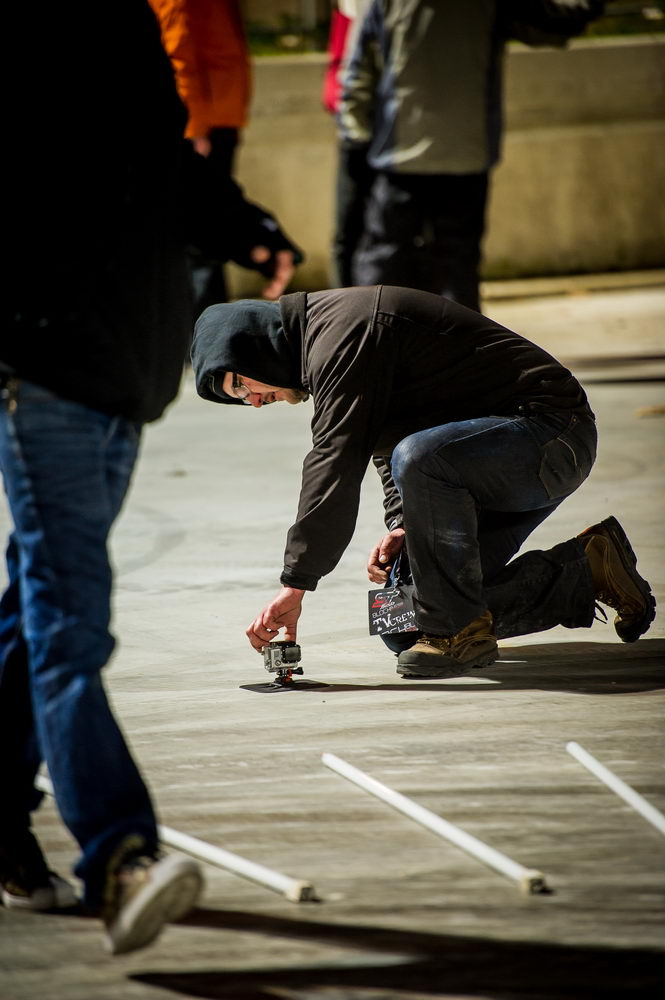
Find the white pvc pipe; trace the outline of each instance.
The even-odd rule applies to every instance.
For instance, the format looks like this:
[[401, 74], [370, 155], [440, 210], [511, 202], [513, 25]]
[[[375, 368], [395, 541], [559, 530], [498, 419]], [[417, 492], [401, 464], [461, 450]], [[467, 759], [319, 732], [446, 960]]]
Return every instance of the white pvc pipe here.
[[544, 875], [540, 871], [528, 869], [461, 829], [366, 774], [333, 754], [324, 753], [321, 758], [324, 764], [361, 788], [380, 799], [419, 824], [452, 843], [502, 874], [517, 882], [523, 891], [533, 894], [548, 891]]
[[629, 805], [655, 827], [661, 833], [665, 835], [665, 816], [638, 793], [593, 756], [580, 745], [574, 741], [566, 743], [566, 750]]
[[168, 827], [159, 825], [158, 830], [161, 842], [189, 854], [201, 860], [231, 871], [242, 877], [269, 888], [295, 902], [313, 900], [317, 898], [312, 883], [297, 880], [223, 849]]
[[[158, 825], [158, 835], [163, 844], [185, 852], [200, 860], [231, 872], [283, 895], [296, 903], [318, 899], [312, 883], [295, 879], [203, 841], [166, 826]], [[53, 787], [49, 778], [38, 774], [34, 785], [41, 791], [53, 796]]]

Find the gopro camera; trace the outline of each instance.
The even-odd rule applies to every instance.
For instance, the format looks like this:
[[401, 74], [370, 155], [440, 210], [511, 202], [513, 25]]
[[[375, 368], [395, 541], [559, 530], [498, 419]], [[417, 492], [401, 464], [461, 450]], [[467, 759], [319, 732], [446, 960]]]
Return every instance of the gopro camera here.
[[296, 642], [289, 640], [275, 640], [263, 647], [264, 666], [267, 671], [282, 676], [294, 673], [303, 674], [302, 667], [297, 666], [301, 658], [301, 648]]

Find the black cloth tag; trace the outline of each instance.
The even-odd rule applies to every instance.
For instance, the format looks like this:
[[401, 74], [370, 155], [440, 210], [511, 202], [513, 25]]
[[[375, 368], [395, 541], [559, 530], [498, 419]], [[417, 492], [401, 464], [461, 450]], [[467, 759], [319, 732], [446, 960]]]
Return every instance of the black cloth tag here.
[[368, 595], [369, 635], [379, 635], [415, 631], [419, 628], [415, 622], [415, 614], [412, 597], [413, 585], [397, 585], [387, 589], [375, 590], [370, 590]]

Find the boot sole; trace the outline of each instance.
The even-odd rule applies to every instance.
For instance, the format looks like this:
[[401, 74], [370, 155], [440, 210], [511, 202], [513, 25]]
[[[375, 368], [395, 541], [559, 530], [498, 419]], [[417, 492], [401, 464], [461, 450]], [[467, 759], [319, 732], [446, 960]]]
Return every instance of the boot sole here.
[[476, 658], [472, 663], [437, 667], [431, 667], [398, 663], [396, 670], [399, 675], [406, 679], [442, 679], [453, 678], [467, 675], [475, 670], [489, 666], [499, 659], [499, 652], [494, 652], [485, 654]]
[[138, 894], [121, 910], [113, 924], [107, 928], [107, 945], [113, 955], [124, 954], [147, 946], [157, 938], [166, 923], [182, 918], [195, 906], [203, 886], [203, 880], [198, 865], [192, 861], [170, 856], [156, 863], [150, 874], [150, 879]]
[[636, 569], [637, 558], [625, 532], [620, 524], [613, 515], [601, 522], [607, 532], [619, 554], [624, 569], [631, 578], [644, 600], [646, 605], [645, 613], [639, 622], [634, 623], [620, 631], [615, 622], [615, 629], [621, 641], [628, 643], [637, 641], [649, 628], [655, 617], [656, 603], [651, 591], [649, 583], [640, 576]]

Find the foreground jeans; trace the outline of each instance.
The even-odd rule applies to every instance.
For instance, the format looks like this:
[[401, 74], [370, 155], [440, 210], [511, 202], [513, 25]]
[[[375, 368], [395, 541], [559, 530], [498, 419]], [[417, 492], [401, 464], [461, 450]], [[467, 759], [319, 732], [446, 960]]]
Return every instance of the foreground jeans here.
[[[587, 478], [596, 456], [596, 429], [591, 413], [558, 413], [485, 417], [447, 424], [415, 433], [397, 444], [391, 459], [392, 475], [402, 498], [408, 557], [415, 587], [414, 603], [418, 628], [429, 634], [452, 636], [487, 610], [492, 612], [496, 637], [501, 638], [542, 631], [560, 623], [568, 627], [590, 626], [594, 613], [594, 595], [590, 571], [581, 541], [574, 537], [547, 551], [531, 551], [510, 562], [530, 533]], [[394, 646], [402, 649], [414, 642], [417, 633], [409, 633]]]
[[0, 605], [0, 838], [27, 824], [41, 797], [32, 787], [41, 759], [46, 761], [61, 816], [83, 851], [75, 873], [85, 882], [87, 903], [97, 904], [108, 858], [128, 835], [136, 835], [150, 851], [157, 845], [156, 823], [149, 796], [108, 704], [100, 674], [115, 645], [109, 630], [112, 575], [107, 552], [107, 537], [125, 496], [138, 451], [140, 428], [121, 418], [115, 418], [63, 399], [36, 385], [22, 381], [0, 407], [0, 465], [15, 527], [7, 548], [9, 583]]

